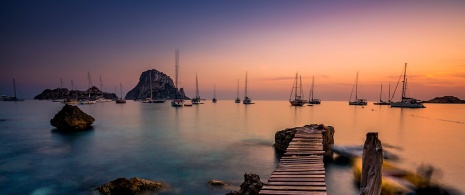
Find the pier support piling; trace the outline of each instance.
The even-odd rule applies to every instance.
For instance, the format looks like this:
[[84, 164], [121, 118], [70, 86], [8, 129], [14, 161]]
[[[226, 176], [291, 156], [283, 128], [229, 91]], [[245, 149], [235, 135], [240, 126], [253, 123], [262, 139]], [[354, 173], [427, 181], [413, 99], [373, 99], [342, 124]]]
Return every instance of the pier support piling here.
[[378, 138], [378, 132], [369, 132], [366, 136], [366, 140], [364, 144], [362, 162], [362, 172], [360, 188], [360, 195], [377, 195], [381, 194], [382, 174], [383, 155], [383, 151], [382, 147], [381, 142]]

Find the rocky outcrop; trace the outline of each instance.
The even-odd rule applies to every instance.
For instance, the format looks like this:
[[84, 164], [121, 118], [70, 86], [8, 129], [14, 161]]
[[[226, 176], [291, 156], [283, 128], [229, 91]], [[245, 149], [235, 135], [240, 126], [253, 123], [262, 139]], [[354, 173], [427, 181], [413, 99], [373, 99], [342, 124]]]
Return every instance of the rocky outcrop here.
[[101, 90], [94, 86], [93, 86], [85, 91], [73, 90], [69, 90], [66, 88], [46, 89], [41, 93], [35, 96], [34, 99], [43, 100], [64, 99], [88, 99], [90, 96], [90, 99], [106, 98], [107, 99], [116, 99], [118, 98], [115, 93], [111, 93], [103, 92]]
[[139, 194], [145, 191], [152, 191], [161, 189], [165, 186], [162, 183], [148, 180], [135, 177], [129, 179], [125, 178], [119, 178], [108, 183], [100, 186], [96, 188], [100, 193], [107, 194]]
[[276, 150], [281, 153], [284, 153], [289, 145], [290, 141], [291, 142], [295, 135], [297, 130], [294, 128], [287, 128], [287, 129], [279, 131], [275, 133], [275, 143], [274, 145]]
[[[136, 86], [132, 89], [126, 94], [125, 99], [133, 99], [131, 100], [150, 98], [150, 93], [152, 90], [152, 99], [173, 99], [176, 97], [186, 97], [185, 99], [189, 99], [185, 96], [183, 89], [176, 90], [173, 80], [168, 76], [162, 72], [157, 70], [153, 69], [151, 70], [143, 71]], [[150, 76], [152, 83], [150, 86]]]
[[246, 173], [244, 176], [244, 182], [240, 185], [241, 189], [238, 191], [233, 191], [226, 194], [227, 195], [258, 195], [263, 186], [263, 184], [260, 180], [260, 179], [259, 175], [251, 173]]
[[95, 120], [93, 117], [87, 114], [82, 111], [76, 106], [68, 105], [66, 104], [55, 116], [54, 118], [50, 120], [51, 125], [61, 130], [72, 131], [76, 131], [89, 129]]
[[436, 97], [428, 101], [424, 101], [424, 103], [465, 103], [465, 100], [462, 100], [456, 97], [452, 96], [445, 96], [441, 97]]

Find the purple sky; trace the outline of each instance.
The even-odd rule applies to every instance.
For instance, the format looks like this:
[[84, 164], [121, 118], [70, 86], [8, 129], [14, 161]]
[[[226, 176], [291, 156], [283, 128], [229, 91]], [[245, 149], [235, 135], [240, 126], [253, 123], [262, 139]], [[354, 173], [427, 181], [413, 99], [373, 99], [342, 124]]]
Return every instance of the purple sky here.
[[143, 1], [132, 2], [124, 1], [47, 1], [0, 1], [0, 94], [13, 95], [12, 78], [16, 79], [19, 95], [29, 99], [47, 88], [58, 88], [62, 78], [65, 87], [70, 88], [70, 79], [74, 81], [79, 90], [84, 90], [88, 87], [87, 72], [91, 73], [94, 85], [99, 86], [98, 79], [102, 76], [105, 91], [114, 92], [114, 86], [122, 82], [125, 93], [136, 85], [141, 72], [155, 68], [174, 78], [174, 49], [180, 49], [180, 79], [189, 96], [194, 94], [195, 72], [198, 72], [201, 97], [211, 99], [214, 83], [217, 87], [217, 96], [221, 99], [235, 99], [237, 79], [241, 80], [242, 91], [245, 71], [249, 71], [249, 94], [255, 99], [287, 99], [292, 85], [292, 79], [297, 71], [304, 76], [304, 91], [308, 93], [311, 76], [315, 75], [320, 99], [347, 100], [356, 74], [359, 70], [363, 98], [376, 100], [379, 95], [379, 83], [395, 83], [404, 63], [408, 63], [417, 97], [425, 99], [445, 95], [456, 95], [465, 100], [465, 88], [462, 84], [465, 80], [465, 26], [465, 1], [426, 2], [422, 1], [359, 2], [335, 1]]

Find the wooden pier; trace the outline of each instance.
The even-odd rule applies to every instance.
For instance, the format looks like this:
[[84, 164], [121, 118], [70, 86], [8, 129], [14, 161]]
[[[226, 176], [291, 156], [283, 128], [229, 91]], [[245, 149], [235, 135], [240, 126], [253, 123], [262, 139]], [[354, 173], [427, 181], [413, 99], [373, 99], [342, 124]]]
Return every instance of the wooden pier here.
[[318, 131], [306, 128], [297, 128], [297, 132], [287, 148], [278, 165], [268, 181], [268, 183], [265, 183], [259, 194], [301, 194], [326, 195], [325, 171], [323, 159], [325, 152], [323, 149], [323, 140], [321, 131]]

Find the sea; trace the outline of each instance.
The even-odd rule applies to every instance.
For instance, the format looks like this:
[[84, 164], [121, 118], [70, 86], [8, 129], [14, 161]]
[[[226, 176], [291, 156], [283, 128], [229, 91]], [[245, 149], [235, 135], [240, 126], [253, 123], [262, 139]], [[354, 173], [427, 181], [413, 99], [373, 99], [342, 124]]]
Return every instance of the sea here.
[[[313, 124], [322, 124], [335, 127], [335, 145], [363, 145], [367, 132], [377, 132], [384, 148], [399, 157], [395, 162], [401, 167], [415, 172], [420, 165], [430, 165], [434, 167], [433, 179], [446, 186], [465, 192], [465, 121], [465, 104], [425, 104], [426, 108], [418, 109], [393, 108], [375, 105], [371, 102], [366, 106], [349, 106], [347, 101], [323, 101], [320, 105], [297, 107], [291, 107], [288, 101], [256, 101], [251, 105], [235, 104], [234, 100], [204, 101], [204, 104], [177, 108], [171, 107], [169, 100], [161, 104], [146, 104], [131, 100], [124, 104], [110, 102], [78, 106], [81, 110], [94, 117], [95, 121], [91, 130], [72, 133], [61, 132], [50, 125], [50, 120], [63, 107], [62, 103], [34, 100], [28, 100], [21, 102], [0, 102], [0, 194], [99, 194], [93, 188], [121, 177], [136, 177], [163, 182], [167, 188], [152, 194], [222, 194], [239, 189], [246, 173], [257, 173], [263, 182], [267, 181], [280, 160], [273, 147], [275, 132], [283, 129]], [[355, 184], [352, 167], [348, 162], [337, 160], [326, 165], [326, 181], [328, 194], [359, 194], [359, 187]], [[229, 184], [223, 187], [209, 186], [207, 182], [214, 179], [223, 181]]]

